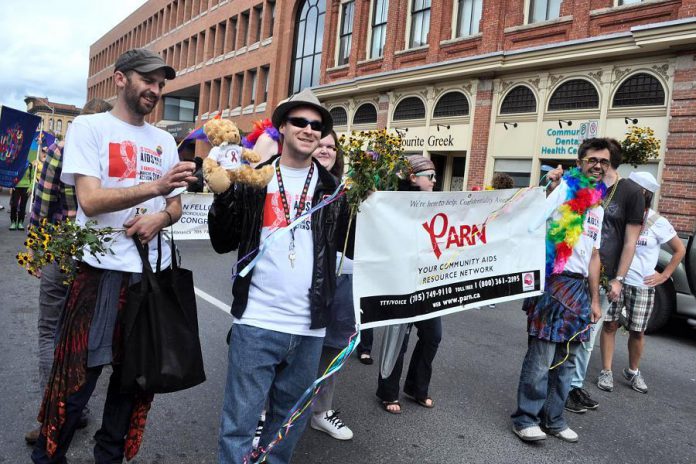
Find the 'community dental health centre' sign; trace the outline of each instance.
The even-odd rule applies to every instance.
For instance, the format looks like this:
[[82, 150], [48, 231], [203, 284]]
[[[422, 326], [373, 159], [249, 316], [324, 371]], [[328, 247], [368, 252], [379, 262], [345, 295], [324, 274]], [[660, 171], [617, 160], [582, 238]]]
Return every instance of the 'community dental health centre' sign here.
[[593, 120], [581, 123], [577, 129], [562, 129], [550, 128], [546, 130], [541, 148], [541, 156], [554, 155], [571, 155], [576, 156], [578, 151], [579, 146], [586, 138], [598, 137], [598, 121]]
[[375, 192], [361, 205], [357, 220], [354, 269], [354, 304], [362, 329], [427, 319], [490, 303], [508, 301], [540, 294], [544, 284], [545, 242], [545, 226], [530, 232], [530, 224], [539, 223], [539, 214], [543, 214], [545, 196], [541, 188], [526, 189], [512, 199], [517, 190], [430, 193], [414, 192]]

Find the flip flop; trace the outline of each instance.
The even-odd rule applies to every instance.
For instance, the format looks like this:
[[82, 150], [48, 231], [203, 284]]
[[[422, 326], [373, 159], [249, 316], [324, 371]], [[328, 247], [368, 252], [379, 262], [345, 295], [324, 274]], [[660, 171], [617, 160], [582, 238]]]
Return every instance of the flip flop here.
[[[401, 414], [402, 410], [400, 402], [397, 400], [393, 401], [381, 401], [382, 406], [385, 411], [391, 414], [395, 414], [396, 415]], [[400, 408], [397, 410], [390, 410], [388, 407], [390, 406], [397, 406]]]
[[371, 354], [367, 352], [366, 352], [359, 354], [359, 361], [364, 364], [367, 365], [372, 365], [373, 363], [373, 359], [371, 358]]
[[[407, 394], [406, 395], [406, 396], [421, 406], [429, 409], [434, 408], [434, 401], [429, 395], [425, 398], [417, 398], [411, 395]], [[430, 404], [428, 404], [428, 400], [430, 400]]]

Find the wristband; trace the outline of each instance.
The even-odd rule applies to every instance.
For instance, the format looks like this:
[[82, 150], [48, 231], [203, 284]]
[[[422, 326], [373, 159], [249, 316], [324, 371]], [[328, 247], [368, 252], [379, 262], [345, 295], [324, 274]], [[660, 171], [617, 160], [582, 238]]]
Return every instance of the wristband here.
[[169, 213], [166, 209], [162, 211], [168, 216], [169, 220], [169, 222], [168, 226], [172, 226], [174, 221], [170, 213]]

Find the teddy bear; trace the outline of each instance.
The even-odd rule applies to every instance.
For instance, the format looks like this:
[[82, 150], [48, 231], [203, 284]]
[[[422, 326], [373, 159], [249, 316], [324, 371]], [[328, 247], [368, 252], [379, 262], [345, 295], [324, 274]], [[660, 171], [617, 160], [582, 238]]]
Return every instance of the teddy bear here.
[[256, 170], [250, 164], [260, 162], [260, 155], [239, 145], [241, 140], [239, 130], [234, 122], [224, 119], [212, 119], [204, 124], [204, 131], [213, 148], [203, 162], [203, 176], [211, 191], [215, 193], [221, 193], [229, 189], [231, 185], [237, 182], [259, 189], [265, 187], [270, 181], [274, 174], [273, 166], [268, 165]]

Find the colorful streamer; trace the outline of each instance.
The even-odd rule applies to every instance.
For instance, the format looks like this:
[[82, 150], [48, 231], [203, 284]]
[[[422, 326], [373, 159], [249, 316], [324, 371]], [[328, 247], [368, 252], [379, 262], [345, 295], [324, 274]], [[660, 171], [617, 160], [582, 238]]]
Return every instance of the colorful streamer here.
[[596, 183], [595, 180], [585, 175], [577, 168], [573, 168], [562, 177], [568, 188], [566, 201], [558, 207], [559, 218], [550, 222], [547, 229], [546, 250], [546, 274], [549, 275], [561, 273], [572, 253], [574, 247], [582, 235], [586, 213], [591, 208], [598, 206], [606, 193], [606, 187], [603, 182]]

